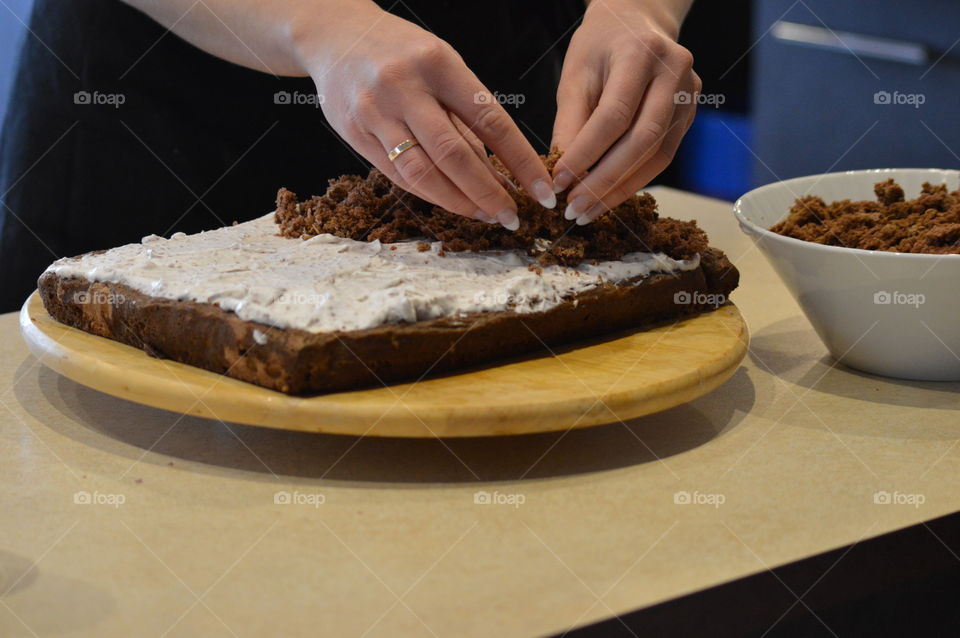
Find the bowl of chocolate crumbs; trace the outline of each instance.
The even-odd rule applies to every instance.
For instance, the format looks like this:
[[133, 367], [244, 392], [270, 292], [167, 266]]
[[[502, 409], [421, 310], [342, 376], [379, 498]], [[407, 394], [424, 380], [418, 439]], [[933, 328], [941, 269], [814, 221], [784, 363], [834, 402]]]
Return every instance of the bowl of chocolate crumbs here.
[[960, 171], [935, 169], [875, 169], [816, 175], [775, 182], [748, 192], [736, 202], [733, 209], [743, 231], [752, 237], [799, 304], [833, 358], [847, 366], [868, 373], [904, 379], [952, 381], [960, 378]]

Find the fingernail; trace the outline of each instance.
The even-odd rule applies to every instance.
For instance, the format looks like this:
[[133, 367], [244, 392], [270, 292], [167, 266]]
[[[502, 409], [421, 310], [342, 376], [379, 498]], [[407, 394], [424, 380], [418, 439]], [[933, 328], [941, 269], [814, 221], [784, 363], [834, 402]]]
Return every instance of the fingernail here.
[[554, 191], [558, 194], [567, 189], [574, 181], [574, 176], [570, 171], [564, 170], [554, 177]]
[[551, 209], [555, 208], [557, 203], [556, 195], [551, 187], [546, 180], [538, 179], [532, 185], [534, 195], [540, 204], [546, 208]]
[[502, 186], [507, 190], [511, 190], [516, 191], [518, 190], [515, 184], [505, 176], [501, 173], [494, 171], [495, 177]]
[[582, 215], [589, 209], [593, 199], [588, 195], [580, 195], [570, 202], [564, 212], [564, 218], [568, 220], [573, 220], [578, 218]]
[[478, 210], [474, 213], [473, 217], [478, 220], [488, 223], [496, 223], [489, 214], [482, 210]]
[[497, 214], [496, 218], [502, 226], [503, 225], [507, 230], [515, 231], [520, 227], [519, 219], [516, 213], [510, 209], [506, 209]]
[[604, 204], [600, 203], [592, 207], [584, 213], [579, 216], [576, 221], [576, 225], [583, 226], [589, 224], [597, 218], [601, 214], [607, 210]]

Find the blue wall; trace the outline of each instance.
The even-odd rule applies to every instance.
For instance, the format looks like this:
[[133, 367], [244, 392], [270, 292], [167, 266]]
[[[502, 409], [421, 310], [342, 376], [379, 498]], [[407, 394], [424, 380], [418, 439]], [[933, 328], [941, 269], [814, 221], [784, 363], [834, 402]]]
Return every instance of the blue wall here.
[[28, 22], [32, 0], [4, 0], [0, 5], [0, 121], [2, 123], [6, 110], [9, 92], [18, 52], [23, 38], [27, 32], [22, 23]]

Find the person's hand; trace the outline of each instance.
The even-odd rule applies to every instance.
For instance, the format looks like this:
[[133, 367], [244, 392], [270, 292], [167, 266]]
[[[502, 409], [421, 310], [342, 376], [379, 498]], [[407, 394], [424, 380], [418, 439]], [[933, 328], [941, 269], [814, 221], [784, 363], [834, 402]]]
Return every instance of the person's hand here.
[[557, 193], [579, 181], [568, 194], [565, 216], [583, 226], [645, 186], [669, 164], [694, 117], [701, 80], [692, 70], [692, 54], [676, 42], [680, 18], [664, 8], [662, 0], [596, 0], [589, 5], [582, 24], [574, 34], [566, 56], [558, 92], [558, 109], [553, 142], [564, 153], [553, 171]]
[[[337, 19], [335, 28], [318, 28], [316, 37], [308, 24], [301, 24], [295, 37], [300, 57], [324, 99], [322, 109], [332, 127], [357, 151], [401, 187], [452, 212], [490, 222], [499, 222], [513, 231], [519, 226], [516, 204], [505, 189], [512, 187], [489, 165], [483, 143], [495, 152], [519, 183], [546, 207], [557, 206], [552, 178], [511, 117], [447, 43], [414, 24], [390, 14], [373, 5], [352, 3]], [[420, 143], [399, 155], [393, 163], [388, 160], [388, 151], [410, 138]]]

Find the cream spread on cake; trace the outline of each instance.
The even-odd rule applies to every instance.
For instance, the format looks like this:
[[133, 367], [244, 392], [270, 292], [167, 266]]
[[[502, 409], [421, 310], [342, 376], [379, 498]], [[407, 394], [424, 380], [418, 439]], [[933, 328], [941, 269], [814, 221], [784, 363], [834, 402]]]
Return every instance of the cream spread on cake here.
[[568, 268], [554, 266], [530, 269], [536, 259], [518, 251], [439, 254], [440, 242], [433, 243], [428, 251], [419, 252], [416, 241], [386, 244], [319, 235], [307, 240], [280, 238], [272, 213], [252, 221], [192, 235], [177, 233], [167, 239], [152, 234], [137, 244], [129, 244], [100, 253], [61, 259], [47, 269], [57, 275], [126, 285], [144, 294], [174, 300], [216, 304], [243, 319], [282, 328], [295, 328], [315, 332], [365, 329], [388, 323], [412, 322], [484, 312], [511, 310], [520, 313], [542, 312], [605, 282], [619, 283], [656, 272], [669, 273], [697, 269], [700, 259], [677, 261], [662, 254], [632, 253], [619, 260]]

